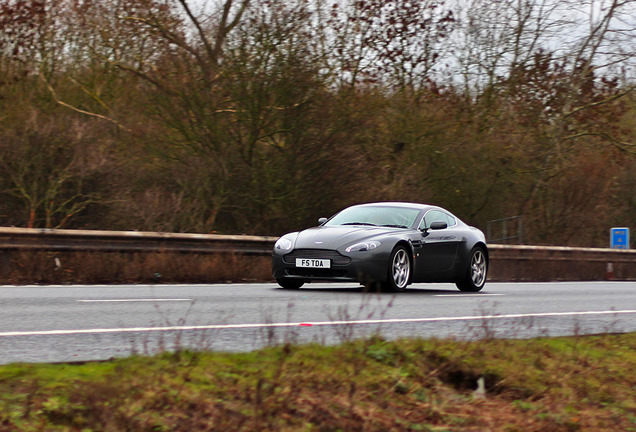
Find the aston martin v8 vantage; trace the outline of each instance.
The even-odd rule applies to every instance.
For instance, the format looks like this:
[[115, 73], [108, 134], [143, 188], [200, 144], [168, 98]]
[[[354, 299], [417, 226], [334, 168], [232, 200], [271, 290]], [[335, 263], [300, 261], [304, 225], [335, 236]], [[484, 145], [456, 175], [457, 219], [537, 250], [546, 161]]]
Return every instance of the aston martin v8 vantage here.
[[330, 218], [319, 218], [319, 226], [286, 234], [278, 239], [273, 249], [272, 268], [273, 276], [281, 287], [291, 289], [299, 288], [306, 283], [314, 281], [358, 282], [368, 288], [397, 292], [404, 291], [411, 283], [430, 282], [453, 282], [461, 291], [476, 292], [482, 289], [486, 281], [489, 262], [488, 250], [484, 234], [476, 228], [469, 226], [448, 211], [440, 207], [416, 203], [385, 202], [355, 205], [344, 209]]

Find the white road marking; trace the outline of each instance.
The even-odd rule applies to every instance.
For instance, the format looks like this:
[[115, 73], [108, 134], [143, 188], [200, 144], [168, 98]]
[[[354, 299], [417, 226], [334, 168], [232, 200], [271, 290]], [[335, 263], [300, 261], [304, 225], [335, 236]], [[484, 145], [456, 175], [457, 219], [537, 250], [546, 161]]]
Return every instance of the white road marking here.
[[295, 322], [289, 323], [220, 324], [193, 326], [136, 327], [130, 328], [109, 328], [62, 330], [23, 331], [5, 332], [0, 332], [0, 337], [59, 335], [94, 334], [111, 333], [140, 332], [176, 331], [201, 330], [238, 329], [247, 329], [281, 327], [298, 327], [349, 325], [370, 324], [412, 323], [479, 320], [498, 319], [512, 319], [544, 317], [563, 317], [574, 316], [609, 315], [636, 314], [636, 310], [607, 310], [603, 311], [561, 312], [494, 315], [447, 317], [414, 318], [392, 319], [377, 319], [350, 321]]
[[178, 302], [193, 301], [193, 299], [186, 298], [180, 299], [177, 298], [173, 299], [169, 298], [160, 298], [158, 299], [85, 299], [77, 300], [77, 302], [84, 303], [104, 303], [115, 302], [119, 303], [130, 302]]
[[502, 296], [505, 294], [493, 294], [483, 293], [481, 294], [438, 294], [433, 296], [438, 297], [475, 297], [494, 296]]

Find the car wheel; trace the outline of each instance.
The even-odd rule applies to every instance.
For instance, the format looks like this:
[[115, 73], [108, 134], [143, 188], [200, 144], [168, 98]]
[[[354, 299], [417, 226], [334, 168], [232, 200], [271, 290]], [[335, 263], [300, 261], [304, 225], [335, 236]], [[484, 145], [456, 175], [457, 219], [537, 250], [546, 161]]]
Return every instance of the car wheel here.
[[298, 289], [304, 285], [304, 282], [300, 280], [279, 278], [277, 282], [282, 288], [287, 289]]
[[390, 258], [387, 280], [383, 287], [388, 291], [393, 292], [400, 292], [405, 290], [410, 281], [411, 271], [411, 261], [407, 249], [403, 246], [397, 246], [392, 252]]
[[457, 282], [456, 284], [460, 291], [469, 292], [477, 292], [481, 290], [486, 282], [487, 270], [488, 265], [486, 255], [482, 247], [474, 247], [469, 256], [468, 266], [463, 280]]

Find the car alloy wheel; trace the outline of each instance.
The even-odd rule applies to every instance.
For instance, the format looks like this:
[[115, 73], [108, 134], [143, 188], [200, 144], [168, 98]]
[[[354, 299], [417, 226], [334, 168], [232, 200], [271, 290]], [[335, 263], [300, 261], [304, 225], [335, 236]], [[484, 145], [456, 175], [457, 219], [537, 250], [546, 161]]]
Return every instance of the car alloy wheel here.
[[411, 274], [411, 262], [407, 250], [403, 246], [399, 246], [392, 252], [391, 256], [387, 286], [388, 290], [396, 292], [400, 291], [404, 291], [409, 283]]
[[484, 284], [486, 275], [486, 261], [484, 253], [480, 249], [476, 249], [471, 258], [471, 278], [475, 286], [480, 287]]
[[470, 254], [469, 265], [464, 279], [456, 283], [457, 287], [462, 291], [471, 292], [477, 292], [481, 290], [485, 284], [487, 273], [487, 266], [488, 268], [487, 259], [484, 250], [480, 247], [474, 247]]

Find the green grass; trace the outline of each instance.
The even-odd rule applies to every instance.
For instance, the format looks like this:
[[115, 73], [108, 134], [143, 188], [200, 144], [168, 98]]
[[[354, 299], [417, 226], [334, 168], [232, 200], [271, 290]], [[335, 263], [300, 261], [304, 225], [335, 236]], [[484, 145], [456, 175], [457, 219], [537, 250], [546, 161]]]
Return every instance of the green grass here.
[[[485, 340], [473, 342], [431, 339], [388, 341], [375, 337], [330, 347], [316, 344], [279, 346], [241, 354], [183, 351], [147, 357], [136, 356], [105, 362], [48, 365], [18, 364], [0, 366], [0, 431], [321, 431], [636, 431], [636, 333], [629, 334], [523, 340]], [[486, 396], [475, 395], [476, 381], [485, 378]]]

